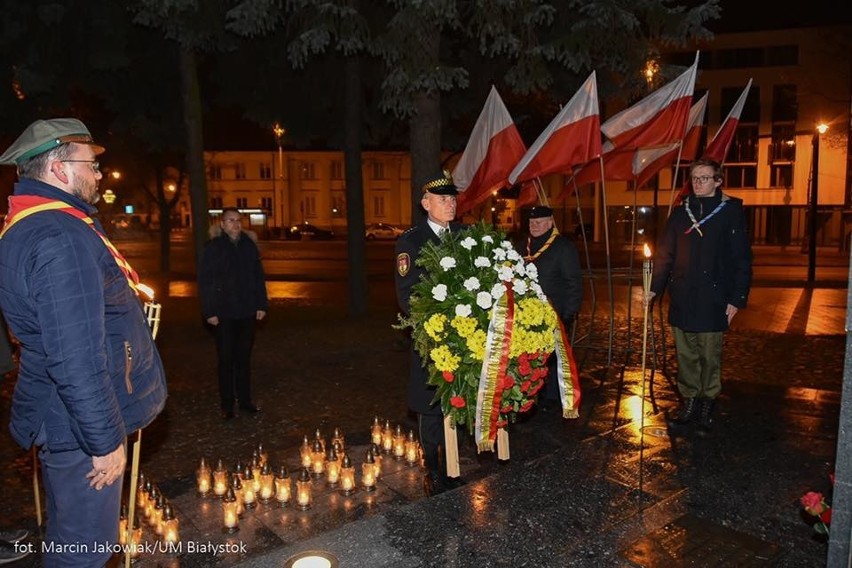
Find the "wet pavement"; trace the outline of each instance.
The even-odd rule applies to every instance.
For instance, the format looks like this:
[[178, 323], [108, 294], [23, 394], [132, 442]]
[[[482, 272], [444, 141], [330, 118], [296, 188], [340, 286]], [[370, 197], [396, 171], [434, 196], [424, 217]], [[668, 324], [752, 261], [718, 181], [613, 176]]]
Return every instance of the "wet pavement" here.
[[[823, 566], [827, 550], [801, 516], [798, 498], [809, 489], [829, 493], [836, 444], [845, 341], [845, 266], [838, 260], [829, 278], [819, 273], [817, 287], [803, 288], [802, 266], [777, 266], [777, 272], [753, 289], [749, 308], [739, 314], [726, 338], [722, 392], [713, 435], [701, 438], [689, 428], [669, 430], [663, 418], [675, 405], [671, 337], [654, 312], [644, 378], [641, 373], [642, 320], [634, 305], [629, 327], [625, 282], [614, 287], [612, 365], [607, 365], [608, 303], [602, 279], [595, 278], [597, 303], [593, 322], [588, 301], [578, 327], [576, 348], [584, 396], [578, 421], [540, 410], [510, 427], [510, 460], [501, 463], [493, 453], [477, 454], [468, 436], [460, 436], [461, 469], [467, 485], [436, 497], [424, 497], [418, 467], [389, 458], [376, 491], [345, 495], [321, 478], [314, 483], [313, 506], [307, 511], [265, 503], [245, 513], [238, 533], [223, 535], [220, 502], [196, 497], [193, 475], [200, 459], [248, 462], [260, 442], [274, 464], [286, 463], [295, 479], [302, 439], [318, 430], [327, 438], [336, 427], [343, 431], [352, 461], [360, 469], [375, 416], [408, 430], [415, 425], [404, 404], [408, 354], [403, 335], [390, 327], [395, 320], [393, 290], [383, 281], [371, 287], [371, 316], [355, 320], [345, 317], [345, 289], [335, 282], [318, 283], [325, 292], [280, 281], [290, 294], [274, 301], [270, 317], [258, 333], [254, 361], [254, 396], [264, 412], [223, 422], [218, 415], [213, 342], [201, 323], [191, 292], [163, 299], [163, 321], [158, 342], [169, 377], [170, 395], [166, 410], [143, 435], [141, 471], [156, 483], [178, 512], [182, 543], [179, 553], [145, 552], [134, 566], [280, 566], [304, 550], [322, 550], [337, 556], [342, 567], [489, 566]], [[32, 495], [32, 457], [15, 446], [4, 427], [0, 433], [0, 456], [7, 465], [0, 477], [0, 527], [30, 527], [39, 546]], [[13, 380], [3, 384], [0, 423], [6, 424]], [[17, 565], [38, 566], [38, 554]], [[144, 539], [154, 545], [154, 533], [146, 527]]]

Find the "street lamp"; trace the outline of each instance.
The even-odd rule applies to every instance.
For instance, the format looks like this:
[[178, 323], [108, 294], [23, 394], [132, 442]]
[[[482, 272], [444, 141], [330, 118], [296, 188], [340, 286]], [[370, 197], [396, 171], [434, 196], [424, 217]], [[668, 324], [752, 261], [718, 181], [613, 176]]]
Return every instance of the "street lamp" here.
[[808, 215], [808, 227], [809, 231], [808, 238], [809, 242], [808, 253], [808, 260], [807, 283], [812, 284], [815, 279], [816, 257], [817, 215], [818, 199], [819, 146], [820, 136], [828, 130], [828, 125], [824, 123], [820, 123], [816, 127], [812, 136], [812, 167], [811, 190]]
[[[278, 178], [283, 182], [283, 137], [286, 133], [286, 129], [276, 122], [273, 127], [273, 132], [275, 136], [278, 147]], [[288, 200], [284, 197], [290, 197], [285, 195], [282, 188], [282, 195], [278, 200], [280, 204], [282, 214], [278, 222], [283, 229], [286, 218], [285, 212], [288, 205]], [[275, 183], [273, 180], [273, 188], [275, 188]]]

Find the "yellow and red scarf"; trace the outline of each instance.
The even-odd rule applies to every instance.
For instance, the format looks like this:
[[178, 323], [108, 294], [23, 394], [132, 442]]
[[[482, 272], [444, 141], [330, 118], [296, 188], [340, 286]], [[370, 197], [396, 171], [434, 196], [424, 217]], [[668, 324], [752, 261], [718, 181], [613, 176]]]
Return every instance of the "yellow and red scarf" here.
[[33, 214], [44, 211], [58, 210], [77, 218], [86, 223], [100, 238], [112, 256], [127, 280], [128, 284], [134, 292], [138, 293], [137, 286], [139, 282], [139, 276], [123, 256], [110, 241], [105, 234], [98, 229], [93, 219], [78, 209], [63, 201], [32, 195], [9, 196], [9, 211], [3, 228], [0, 232], [0, 239], [17, 222]]

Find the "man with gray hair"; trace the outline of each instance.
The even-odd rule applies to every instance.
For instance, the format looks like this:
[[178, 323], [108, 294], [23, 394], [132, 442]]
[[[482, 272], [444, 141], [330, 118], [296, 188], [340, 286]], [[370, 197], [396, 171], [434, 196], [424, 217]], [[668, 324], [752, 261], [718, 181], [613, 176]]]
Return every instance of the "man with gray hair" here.
[[0, 157], [0, 164], [16, 166], [19, 179], [9, 200], [9, 210], [0, 237], [0, 306], [21, 348], [19, 373], [12, 401], [10, 428], [13, 438], [23, 449], [38, 446], [46, 495], [47, 527], [43, 548], [43, 566], [104, 566], [111, 556], [112, 544], [116, 542], [128, 435], [148, 425], [163, 409], [166, 396], [165, 374], [137, 293], [138, 275], [109, 240], [99, 222], [93, 218], [101, 175], [97, 158], [105, 149], [94, 142], [86, 126], [75, 118], [36, 120]]

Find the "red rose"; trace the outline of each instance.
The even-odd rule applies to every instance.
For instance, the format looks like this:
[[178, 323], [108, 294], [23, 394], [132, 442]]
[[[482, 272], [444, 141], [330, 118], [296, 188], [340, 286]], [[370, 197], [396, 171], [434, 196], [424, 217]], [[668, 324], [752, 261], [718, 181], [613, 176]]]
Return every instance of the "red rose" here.
[[507, 404], [500, 409], [500, 413], [505, 414], [512, 412], [513, 407], [511, 404]]
[[544, 381], [539, 381], [534, 384], [534, 385], [530, 390], [528, 394], [531, 396], [535, 395], [544, 385]]
[[807, 512], [811, 515], [818, 516], [825, 511], [825, 507], [823, 504], [823, 495], [820, 493], [811, 491], [802, 496], [800, 500], [801, 503]]
[[519, 407], [519, 412], [525, 412], [529, 410], [535, 402], [534, 399], [530, 399]]
[[519, 361], [519, 372], [523, 377], [528, 375], [532, 372], [532, 368], [527, 360]]
[[819, 517], [820, 521], [821, 521], [827, 525], [830, 525], [832, 516], [832, 509], [831, 507], [827, 507], [823, 513], [819, 515]]
[[527, 393], [531, 385], [531, 381], [527, 380], [525, 380], [521, 385], [520, 389], [522, 393]]
[[454, 381], [454, 376], [452, 372], [447, 371], [443, 371], [442, 374], [443, 377], [446, 382], [451, 383]]
[[450, 400], [451, 405], [456, 408], [463, 408], [467, 405], [464, 398], [460, 396], [453, 396]]
[[508, 425], [508, 421], [506, 420], [500, 420], [496, 422], [496, 427], [499, 428], [504, 428]]

